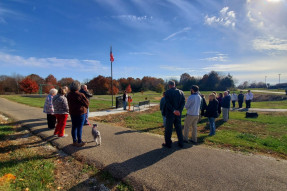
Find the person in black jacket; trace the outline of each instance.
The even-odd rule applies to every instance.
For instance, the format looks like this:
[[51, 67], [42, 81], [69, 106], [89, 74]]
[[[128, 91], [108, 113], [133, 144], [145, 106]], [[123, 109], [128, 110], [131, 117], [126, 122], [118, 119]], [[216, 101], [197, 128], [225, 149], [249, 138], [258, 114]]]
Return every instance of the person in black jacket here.
[[216, 128], [215, 125], [215, 118], [217, 118], [219, 116], [218, 111], [218, 104], [219, 104], [216, 98], [215, 93], [214, 95], [213, 93], [209, 95], [209, 103], [206, 109], [205, 116], [209, 118], [208, 119], [210, 124], [210, 132], [209, 136], [211, 136], [215, 135]]
[[166, 118], [165, 137], [165, 141], [166, 142], [161, 145], [165, 147], [171, 148], [172, 144], [171, 138], [172, 134], [173, 126], [174, 125], [178, 138], [178, 144], [182, 149], [183, 145], [183, 138], [181, 122], [181, 114], [185, 104], [185, 98], [183, 92], [175, 87], [175, 82], [173, 81], [169, 81], [168, 84], [170, 89], [166, 91], [165, 96], [166, 106], [165, 111], [166, 109]]
[[202, 100], [201, 99], [201, 104], [200, 108], [201, 112], [200, 116], [199, 121], [201, 121], [201, 116], [202, 118], [205, 114], [205, 112], [207, 105], [205, 97], [205, 95], [201, 94]]
[[239, 108], [243, 108], [242, 107], [244, 100], [244, 96], [243, 91], [240, 91], [240, 94], [238, 96], [238, 100]]
[[[81, 93], [83, 93], [90, 103], [90, 98], [93, 97], [93, 94], [89, 93], [88, 88], [87, 90], [87, 85], [82, 85], [80, 90], [78, 91]], [[85, 115], [85, 120], [84, 125], [89, 125], [88, 117], [89, 113], [89, 108], [87, 108], [87, 113]]]

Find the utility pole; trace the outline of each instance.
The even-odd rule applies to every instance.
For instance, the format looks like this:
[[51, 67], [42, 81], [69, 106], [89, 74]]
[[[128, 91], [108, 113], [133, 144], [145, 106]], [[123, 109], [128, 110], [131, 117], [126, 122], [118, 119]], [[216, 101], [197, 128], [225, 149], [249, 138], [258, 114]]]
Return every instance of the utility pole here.
[[267, 85], [267, 80], [266, 82], [267, 76], [265, 76], [265, 82], [266, 88], [268, 88]]

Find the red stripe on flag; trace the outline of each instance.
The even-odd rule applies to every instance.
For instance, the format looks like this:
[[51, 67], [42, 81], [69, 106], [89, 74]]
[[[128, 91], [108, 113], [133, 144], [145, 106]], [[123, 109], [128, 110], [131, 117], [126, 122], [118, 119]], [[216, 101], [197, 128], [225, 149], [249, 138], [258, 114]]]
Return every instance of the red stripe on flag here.
[[113, 62], [114, 60], [114, 58], [111, 50], [110, 55], [110, 61]]

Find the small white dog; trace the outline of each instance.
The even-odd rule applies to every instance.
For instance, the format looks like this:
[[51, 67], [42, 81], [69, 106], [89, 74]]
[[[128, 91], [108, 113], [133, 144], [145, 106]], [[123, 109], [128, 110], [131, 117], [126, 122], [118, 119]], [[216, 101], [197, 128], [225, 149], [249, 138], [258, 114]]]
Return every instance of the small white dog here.
[[97, 130], [97, 124], [93, 124], [92, 130], [92, 134], [94, 138], [94, 142], [95, 141], [97, 145], [101, 145], [101, 136], [99, 130]]

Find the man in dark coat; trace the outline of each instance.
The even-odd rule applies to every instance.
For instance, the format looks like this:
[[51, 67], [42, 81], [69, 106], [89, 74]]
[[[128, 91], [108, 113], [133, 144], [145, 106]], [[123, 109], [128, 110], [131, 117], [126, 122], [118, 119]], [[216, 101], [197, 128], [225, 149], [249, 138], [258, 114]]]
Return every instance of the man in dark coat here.
[[166, 117], [165, 138], [165, 143], [161, 144], [165, 147], [171, 148], [172, 144], [171, 138], [172, 134], [173, 126], [175, 127], [178, 138], [178, 145], [183, 148], [183, 137], [181, 123], [181, 115], [185, 104], [185, 100], [184, 93], [180, 90], [175, 87], [175, 82], [173, 81], [169, 81], [168, 86], [169, 84], [169, 90], [167, 90], [165, 94], [166, 108]]

